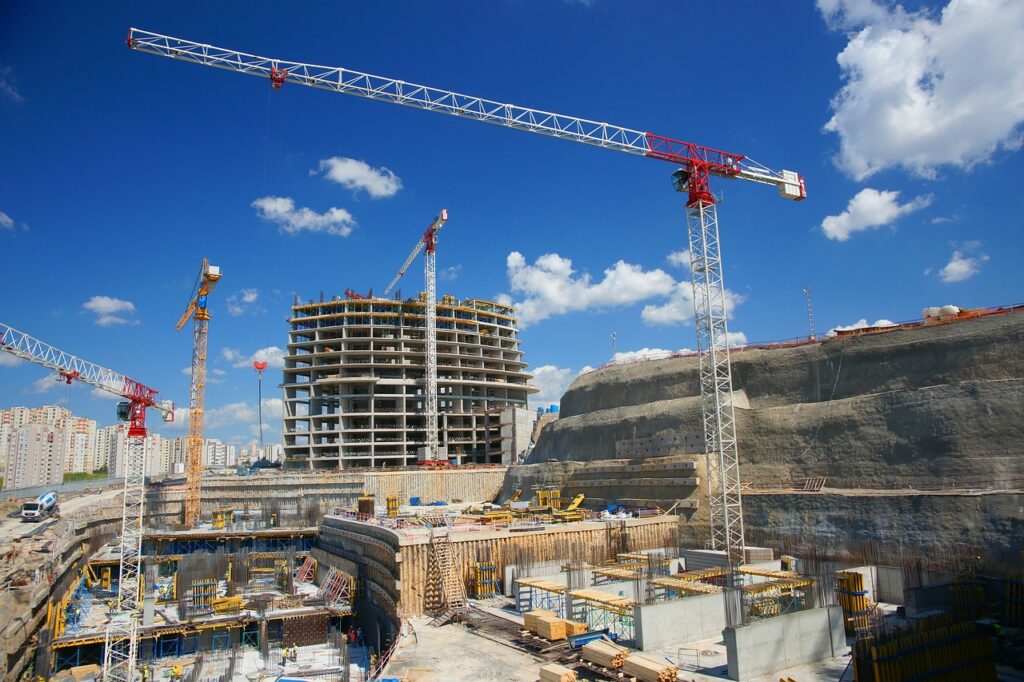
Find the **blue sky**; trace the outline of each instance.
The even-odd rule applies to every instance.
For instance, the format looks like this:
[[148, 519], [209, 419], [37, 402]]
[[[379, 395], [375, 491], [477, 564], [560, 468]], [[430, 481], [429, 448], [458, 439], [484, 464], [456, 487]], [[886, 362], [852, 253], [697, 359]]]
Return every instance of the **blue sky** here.
[[[686, 244], [683, 197], [671, 191], [668, 163], [293, 85], [277, 91], [255, 78], [132, 52], [122, 43], [130, 26], [282, 59], [340, 66], [699, 142], [805, 174], [809, 198], [786, 202], [769, 187], [717, 182], [727, 285], [737, 301], [729, 328], [753, 342], [806, 335], [803, 285], [812, 286], [818, 330], [865, 321], [914, 319], [930, 305], [985, 306], [1020, 302], [1023, 258], [1020, 132], [1024, 109], [1024, 7], [1010, 0], [891, 4], [863, 0], [775, 3], [469, 0], [463, 2], [209, 3], [3, 3], [0, 13], [0, 259], [6, 288], [0, 320], [155, 387], [182, 406], [187, 400], [190, 334], [173, 332], [204, 254], [225, 274], [211, 301], [209, 434], [243, 443], [255, 427], [256, 384], [248, 359], [258, 350], [286, 344], [289, 303], [355, 289], [381, 292], [436, 211], [446, 206], [451, 214], [439, 247], [440, 291], [462, 297], [508, 297], [527, 313], [522, 346], [549, 401], [583, 368], [610, 360], [612, 331], [621, 352], [694, 346], [686, 268], [674, 257]], [[111, 423], [112, 404], [82, 389], [53, 388], [42, 369], [4, 360], [0, 368], [0, 405], [66, 401], [75, 412]], [[278, 429], [280, 373], [271, 368], [264, 383], [268, 424]], [[423, 283], [416, 265], [401, 286], [408, 296]]]

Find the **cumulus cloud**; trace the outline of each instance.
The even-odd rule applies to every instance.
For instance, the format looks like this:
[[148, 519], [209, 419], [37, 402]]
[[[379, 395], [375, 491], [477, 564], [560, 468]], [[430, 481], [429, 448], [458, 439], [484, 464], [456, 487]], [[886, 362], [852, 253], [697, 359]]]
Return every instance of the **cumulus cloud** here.
[[907, 12], [899, 4], [893, 7], [868, 0], [818, 0], [817, 5], [830, 28], [847, 32], [849, 41], [837, 58], [845, 82], [831, 102], [833, 113], [824, 130], [839, 135], [840, 147], [835, 163], [845, 172], [859, 181], [889, 167], [900, 167], [920, 177], [933, 177], [938, 167], [946, 165], [968, 169], [991, 158], [999, 149], [1018, 150], [1022, 144], [1021, 125], [1024, 119], [1024, 6], [1019, 0], [952, 0], [940, 11]]
[[6, 212], [0, 211], [0, 229], [7, 231], [14, 231], [14, 221]]
[[551, 253], [540, 256], [531, 266], [520, 252], [511, 252], [507, 258], [507, 272], [512, 291], [525, 297], [515, 305], [520, 322], [524, 327], [555, 315], [591, 309], [608, 309], [632, 304], [646, 299], [668, 295], [675, 285], [674, 278], [659, 269], [646, 271], [640, 266], [620, 261], [604, 271], [604, 277], [595, 284], [589, 274], [577, 274], [570, 259]]
[[443, 281], [454, 281], [460, 276], [462, 269], [462, 265], [454, 265], [442, 269], [438, 274], [439, 279]]
[[821, 229], [828, 238], [840, 241], [847, 241], [853, 233], [890, 225], [900, 217], [930, 205], [933, 199], [931, 195], [919, 196], [904, 204], [898, 202], [900, 191], [881, 191], [870, 188], [865, 188], [856, 194], [849, 202], [846, 210], [838, 215], [826, 217], [821, 224]]
[[14, 78], [13, 67], [8, 66], [0, 67], [0, 93], [10, 100], [16, 103], [23, 103], [25, 99], [18, 90], [14, 82]]
[[112, 393], [93, 387], [89, 394], [92, 398], [101, 400], [114, 401], [118, 401], [122, 399], [121, 397]]
[[846, 331], [871, 327], [881, 327], [894, 326], [896, 323], [886, 319], [881, 319], [877, 320], [873, 323], [868, 323], [867, 318], [862, 318], [855, 323], [848, 325], [841, 325], [831, 328], [826, 334], [831, 337], [835, 336], [837, 331]]
[[255, 360], [268, 363], [268, 368], [284, 368], [285, 351], [279, 347], [275, 346], [270, 346], [258, 350], [254, 353], [247, 356], [237, 349], [231, 348], [222, 348], [221, 355], [225, 360], [232, 364], [233, 367], [242, 368], [247, 367], [251, 369]]
[[385, 167], [375, 168], [363, 161], [344, 157], [332, 157], [321, 161], [317, 170], [310, 171], [311, 176], [322, 172], [326, 178], [339, 184], [354, 192], [365, 191], [370, 197], [375, 199], [392, 197], [402, 188], [402, 180], [394, 173]]
[[560, 368], [554, 365], [544, 365], [532, 369], [533, 378], [530, 383], [540, 389], [538, 393], [529, 396], [529, 404], [531, 408], [544, 407], [554, 404], [558, 404], [562, 396], [571, 384], [573, 380], [577, 375], [573, 370], [566, 368]]
[[136, 310], [133, 302], [103, 295], [98, 295], [92, 297], [81, 305], [82, 309], [96, 315], [95, 324], [102, 327], [114, 325], [139, 324], [136, 320], [130, 319]]
[[[251, 429], [255, 429], [258, 435], [259, 417], [256, 405], [245, 401], [239, 401], [226, 404], [206, 411], [205, 426], [212, 429], [236, 426], [247, 426]], [[262, 402], [265, 434], [268, 431], [280, 431], [280, 421], [283, 410], [283, 400], [279, 398], [265, 398]], [[175, 411], [175, 416], [173, 424], [165, 424], [164, 428], [176, 431], [188, 429], [188, 408], [178, 407]]]
[[32, 382], [30, 392], [37, 394], [44, 394], [56, 388], [60, 385], [67, 385], [64, 383], [59, 381], [59, 377], [55, 375], [48, 375], [37, 379]]
[[286, 197], [267, 196], [256, 200], [252, 204], [260, 218], [277, 224], [280, 232], [287, 234], [294, 235], [303, 231], [320, 232], [337, 236], [348, 236], [356, 225], [356, 219], [345, 209], [332, 207], [323, 213], [319, 213], [307, 207], [296, 208], [293, 199]]
[[229, 314], [233, 316], [240, 316], [249, 313], [254, 313], [263, 312], [262, 308], [257, 304], [260, 296], [260, 291], [255, 288], [244, 288], [228, 296], [226, 302]]
[[6, 352], [0, 352], [0, 367], [10, 367], [19, 366], [23, 361], [18, 357]]
[[954, 251], [948, 263], [938, 271], [939, 278], [946, 283], [955, 283], [967, 280], [980, 272], [981, 265], [989, 259], [987, 255], [977, 251], [979, 244], [975, 242], [967, 242]]
[[[645, 324], [653, 326], [673, 326], [690, 323], [694, 316], [693, 286], [691, 281], [681, 281], [676, 283], [668, 301], [662, 304], [648, 304], [641, 310], [641, 317]], [[746, 297], [726, 288], [725, 293], [725, 306], [727, 317], [731, 318], [737, 305], [743, 302]]]

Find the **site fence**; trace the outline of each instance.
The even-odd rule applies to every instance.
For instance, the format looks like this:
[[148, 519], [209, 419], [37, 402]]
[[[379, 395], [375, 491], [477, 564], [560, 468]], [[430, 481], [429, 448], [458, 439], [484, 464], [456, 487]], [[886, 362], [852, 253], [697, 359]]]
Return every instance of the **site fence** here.
[[115, 485], [123, 485], [123, 478], [106, 478], [108, 479], [89, 480], [43, 486], [38, 486], [6, 490], [0, 491], [0, 502], [12, 499], [34, 498], [51, 491], [55, 491], [59, 493], [79, 492], [93, 490], [100, 490]]

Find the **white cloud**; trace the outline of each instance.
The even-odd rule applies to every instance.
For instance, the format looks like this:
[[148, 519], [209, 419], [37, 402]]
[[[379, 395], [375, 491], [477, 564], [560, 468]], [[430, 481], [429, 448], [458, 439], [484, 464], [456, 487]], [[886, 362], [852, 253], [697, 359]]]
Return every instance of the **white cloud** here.
[[593, 284], [589, 274], [577, 275], [570, 259], [551, 253], [540, 256], [533, 265], [528, 265], [523, 255], [514, 251], [507, 256], [507, 271], [512, 291], [525, 297], [515, 305], [520, 323], [524, 327], [558, 314], [591, 309], [606, 309], [628, 305], [650, 298], [668, 295], [675, 284], [672, 277], [660, 269], [646, 271], [640, 266], [619, 261], [605, 271], [602, 281]]
[[821, 229], [828, 238], [840, 241], [847, 241], [853, 233], [881, 227], [892, 223], [901, 216], [928, 206], [932, 201], [932, 195], [919, 196], [903, 205], [898, 203], [899, 191], [881, 191], [870, 188], [865, 188], [856, 194], [849, 202], [845, 211], [835, 216], [828, 216], [822, 221]]
[[949, 262], [938, 271], [939, 278], [946, 283], [955, 283], [967, 280], [978, 273], [982, 264], [990, 258], [985, 254], [977, 252], [977, 242], [968, 242], [958, 249], [954, 250]]
[[14, 231], [14, 221], [6, 212], [0, 211], [0, 229], [8, 231]]
[[841, 325], [831, 328], [827, 333], [828, 336], [835, 336], [837, 331], [846, 331], [870, 327], [881, 327], [894, 326], [896, 323], [886, 319], [881, 319], [877, 320], [873, 323], [868, 323], [867, 318], [862, 318], [855, 323], [848, 325]]
[[[227, 361], [231, 363], [235, 366], [244, 366], [246, 361], [244, 355], [237, 349], [225, 347], [221, 351], [221, 356]], [[240, 363], [242, 364], [235, 364]]]
[[1023, 142], [1020, 127], [1024, 119], [1024, 4], [1018, 0], [952, 0], [937, 14], [931, 11], [907, 12], [900, 6], [890, 7], [868, 0], [818, 0], [818, 8], [831, 28], [849, 32], [849, 42], [837, 58], [845, 82], [832, 101], [833, 115], [824, 130], [838, 134], [841, 143], [836, 165], [858, 180], [889, 167], [899, 166], [921, 177], [934, 177], [937, 168], [944, 165], [966, 168], [989, 160], [999, 149], [1018, 150]]
[[277, 224], [280, 232], [293, 235], [303, 231], [318, 232], [339, 236], [348, 236], [356, 225], [354, 217], [346, 209], [333, 207], [321, 214], [307, 207], [296, 208], [293, 199], [286, 197], [265, 196], [251, 203], [261, 218]]
[[402, 187], [402, 180], [390, 170], [384, 167], [374, 168], [364, 161], [343, 157], [333, 157], [320, 161], [319, 170], [310, 171], [311, 175], [323, 173], [326, 178], [342, 185], [353, 192], [364, 190], [374, 199], [393, 197]]
[[529, 404], [531, 408], [546, 407], [552, 404], [558, 404], [563, 395], [577, 375], [573, 370], [566, 368], [560, 368], [554, 365], [543, 365], [532, 369], [533, 378], [530, 383], [541, 390], [537, 393], [529, 396]]
[[230, 295], [226, 298], [226, 302], [229, 314], [233, 316], [239, 316], [249, 313], [256, 313], [263, 312], [262, 308], [258, 305], [258, 300], [260, 296], [260, 291], [255, 288], [244, 288]]
[[691, 264], [691, 253], [689, 249], [686, 249], [670, 253], [667, 257], [668, 262], [674, 266], [688, 270], [690, 270]]
[[13, 79], [13, 66], [0, 67], [0, 93], [1, 93], [15, 103], [23, 103], [25, 99], [18, 90]]
[[454, 281], [460, 276], [462, 269], [462, 265], [453, 265], [455, 266], [450, 266], [441, 270], [438, 274], [439, 279], [443, 281]]
[[67, 386], [66, 382], [60, 380], [57, 375], [48, 375], [34, 380], [31, 385], [31, 393], [40, 394], [48, 393], [52, 390], [61, 386]]
[[[683, 324], [689, 324], [694, 316], [693, 293], [693, 284], [689, 281], [679, 281], [675, 286], [669, 299], [666, 303], [657, 305], [653, 304], [646, 305], [641, 312], [641, 317], [645, 324], [653, 326], [673, 326]], [[746, 297], [726, 288], [725, 295], [725, 305], [727, 317], [731, 318], [737, 305], [745, 301]]]
[[245, 356], [237, 349], [229, 348], [223, 348], [221, 354], [224, 359], [231, 363], [233, 367], [240, 368], [247, 367], [252, 368], [254, 360], [264, 361], [268, 363], [268, 368], [284, 368], [285, 351], [277, 346], [271, 346], [257, 350], [253, 355]]
[[[258, 434], [259, 421], [257, 408], [254, 404], [243, 401], [239, 401], [226, 404], [206, 411], [205, 426], [211, 429], [216, 429], [239, 425], [248, 426]], [[279, 432], [283, 408], [283, 400], [278, 398], [265, 398], [262, 402], [265, 434]], [[165, 423], [164, 427], [175, 431], [188, 429], [188, 408], [178, 406], [175, 410], [175, 415], [173, 426]]]
[[16, 356], [6, 352], [0, 352], [0, 367], [12, 367], [19, 366], [23, 361]]
[[135, 313], [135, 307], [132, 302], [112, 297], [98, 295], [92, 297], [81, 306], [83, 310], [96, 314], [95, 325], [103, 327], [112, 325], [139, 324], [136, 320], [128, 319]]
[[123, 399], [119, 396], [95, 387], [93, 387], [89, 394], [92, 398], [96, 399], [112, 401], [118, 401]]

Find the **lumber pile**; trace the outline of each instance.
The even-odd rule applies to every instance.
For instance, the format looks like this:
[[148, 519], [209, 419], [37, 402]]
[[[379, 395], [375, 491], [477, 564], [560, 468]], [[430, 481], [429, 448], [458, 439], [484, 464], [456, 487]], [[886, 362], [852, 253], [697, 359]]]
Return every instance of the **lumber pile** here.
[[617, 645], [605, 639], [589, 642], [583, 646], [582, 653], [582, 657], [586, 660], [608, 669], [617, 669], [622, 666], [628, 654], [629, 650], [623, 647]]
[[628, 656], [623, 664], [622, 669], [625, 674], [643, 682], [676, 682], [678, 671], [677, 667], [660, 660], [633, 653]]
[[540, 682], [576, 682], [577, 678], [577, 673], [573, 670], [557, 664], [548, 664], [540, 667]]
[[524, 627], [531, 632], [536, 633], [537, 631], [537, 622], [539, 618], [544, 617], [554, 618], [558, 616], [556, 613], [550, 610], [536, 609], [537, 610], [530, 611], [524, 614]]
[[587, 624], [570, 620], [564, 620], [567, 636], [570, 636], [587, 633], [589, 630]]
[[535, 634], [545, 639], [553, 642], [566, 639], [567, 635], [566, 621], [557, 617], [542, 616], [536, 620], [537, 627]]

